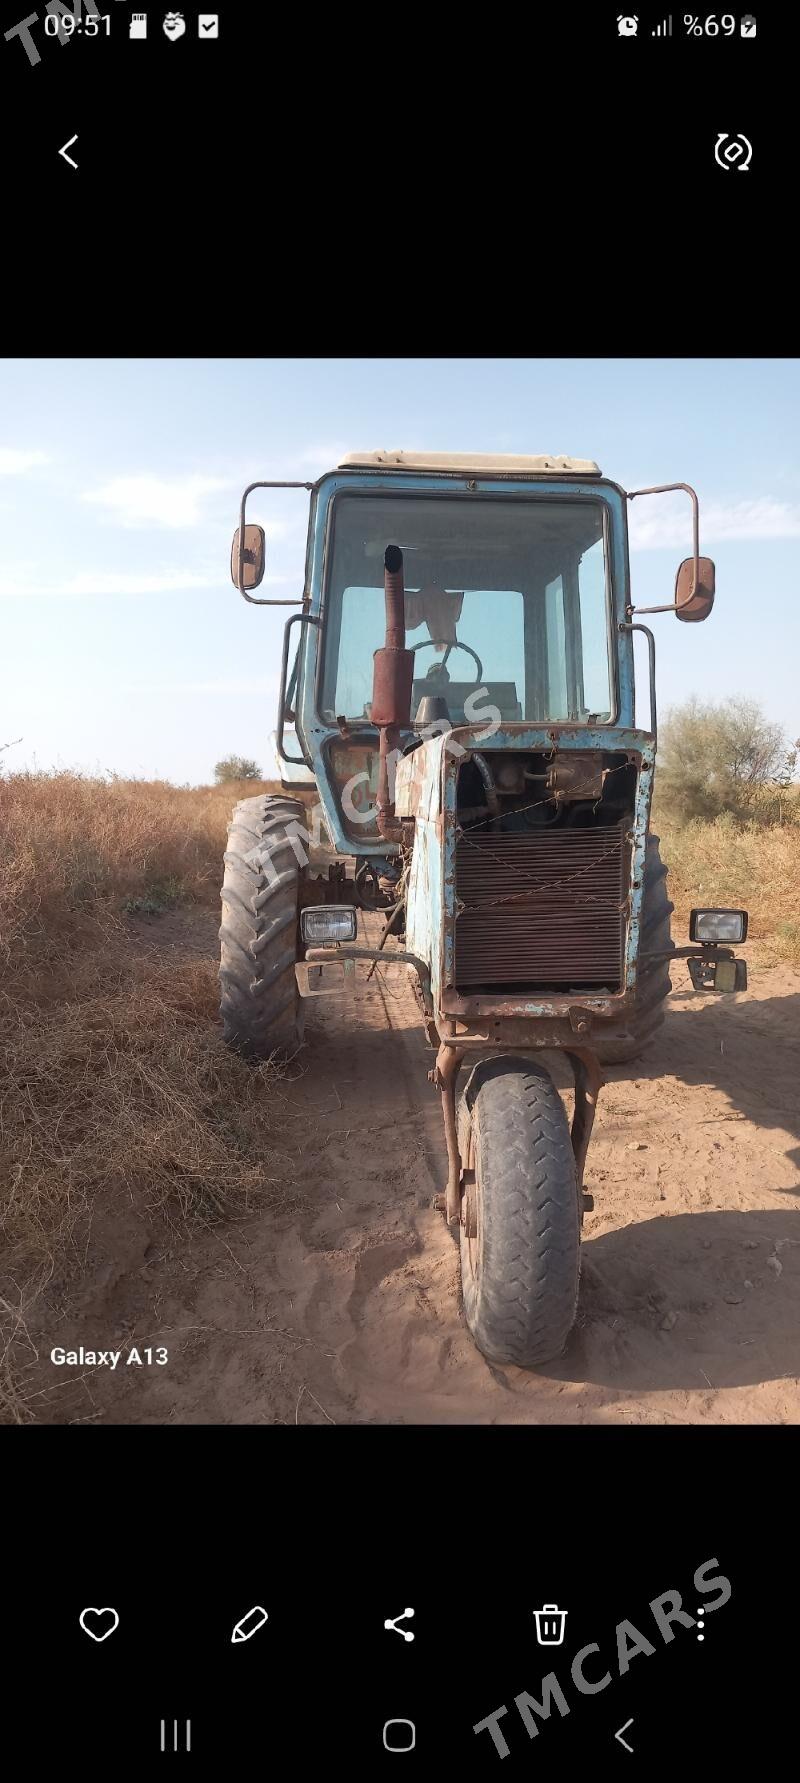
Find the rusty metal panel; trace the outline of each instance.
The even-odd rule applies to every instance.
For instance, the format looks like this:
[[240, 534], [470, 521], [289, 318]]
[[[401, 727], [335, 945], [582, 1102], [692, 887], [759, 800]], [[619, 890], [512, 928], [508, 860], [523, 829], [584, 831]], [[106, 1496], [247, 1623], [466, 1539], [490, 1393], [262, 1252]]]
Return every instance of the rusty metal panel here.
[[347, 956], [332, 953], [329, 960], [308, 964], [302, 960], [295, 964], [295, 975], [300, 996], [305, 998], [321, 995], [336, 995], [345, 991], [352, 994], [355, 990], [355, 962]]
[[402, 756], [397, 765], [395, 781], [395, 806], [398, 817], [405, 818], [412, 818], [417, 816], [426, 780], [427, 766], [427, 759], [424, 747], [420, 747], [407, 756]]
[[442, 788], [442, 759], [447, 747], [449, 733], [445, 730], [441, 733], [430, 737], [416, 748], [410, 755], [401, 757], [397, 764], [395, 786], [395, 799], [397, 815], [407, 817], [414, 816], [434, 822], [441, 810]]
[[456, 847], [456, 877], [455, 976], [457, 989], [507, 985], [560, 991], [597, 986], [616, 992], [622, 983], [627, 909], [627, 826], [624, 821], [605, 828], [462, 834]]

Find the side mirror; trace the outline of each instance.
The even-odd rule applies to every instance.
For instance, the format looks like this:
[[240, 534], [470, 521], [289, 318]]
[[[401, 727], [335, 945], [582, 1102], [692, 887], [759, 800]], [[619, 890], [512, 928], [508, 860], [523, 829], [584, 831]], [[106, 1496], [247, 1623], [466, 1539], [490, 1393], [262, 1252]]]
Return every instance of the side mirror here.
[[244, 546], [240, 580], [239, 552], [240, 538], [239, 527], [234, 533], [231, 558], [231, 574], [234, 585], [241, 592], [257, 587], [262, 582], [265, 566], [265, 533], [262, 526], [255, 524], [246, 524], [244, 530]]
[[707, 619], [713, 607], [715, 590], [715, 567], [713, 561], [706, 557], [698, 557], [697, 562], [699, 574], [695, 583], [695, 559], [691, 557], [682, 562], [677, 573], [675, 588], [675, 608], [678, 619], [688, 622], [697, 622]]

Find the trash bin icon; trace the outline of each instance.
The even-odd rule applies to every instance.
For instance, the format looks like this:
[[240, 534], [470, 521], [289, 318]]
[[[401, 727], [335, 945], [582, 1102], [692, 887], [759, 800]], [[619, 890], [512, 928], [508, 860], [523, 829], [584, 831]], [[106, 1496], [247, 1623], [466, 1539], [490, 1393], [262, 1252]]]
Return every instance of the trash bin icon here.
[[541, 1645], [562, 1645], [564, 1640], [566, 1617], [568, 1612], [561, 1610], [554, 1604], [545, 1604], [541, 1609], [533, 1612], [536, 1623], [537, 1642]]

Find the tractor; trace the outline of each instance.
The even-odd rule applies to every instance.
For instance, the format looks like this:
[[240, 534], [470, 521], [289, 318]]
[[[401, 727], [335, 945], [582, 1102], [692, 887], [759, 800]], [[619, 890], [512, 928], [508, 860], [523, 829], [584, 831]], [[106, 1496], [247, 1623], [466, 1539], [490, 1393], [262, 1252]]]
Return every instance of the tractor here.
[[[313, 484], [254, 482], [243, 494], [231, 558], [232, 582], [250, 603], [297, 605], [285, 626], [276, 743], [283, 792], [244, 799], [233, 811], [222, 889], [221, 1008], [225, 1037], [246, 1058], [262, 1060], [298, 1050], [308, 997], [347, 989], [359, 963], [393, 960], [409, 974], [434, 1062], [428, 1078], [440, 1093], [449, 1166], [446, 1187], [435, 1199], [459, 1243], [464, 1315], [475, 1342], [489, 1361], [535, 1368], [562, 1354], [577, 1314], [586, 1159], [604, 1066], [635, 1058], [662, 1022], [671, 960], [685, 956], [694, 988], [731, 992], [746, 988], [746, 966], [731, 950], [747, 936], [746, 911], [693, 910], [688, 947], [673, 947], [665, 868], [649, 821], [657, 752], [654, 635], [633, 614], [672, 611], [685, 624], [706, 620], [714, 600], [715, 565], [699, 552], [699, 500], [686, 483], [625, 492], [591, 461], [569, 457], [375, 452], [351, 454]], [[692, 501], [693, 550], [678, 568], [673, 601], [650, 609], [632, 605], [626, 520], [630, 501], [678, 489]], [[296, 603], [261, 602], [253, 593], [265, 575], [265, 530], [245, 518], [248, 496], [269, 488], [304, 488], [311, 494], [305, 585]], [[647, 638], [650, 722], [636, 726], [633, 634]], [[574, 1084], [571, 1124], [549, 1064], [556, 1052], [566, 1055]], [[315, 870], [308, 816], [330, 841], [327, 871]], [[317, 815], [298, 794], [298, 783], [317, 789]], [[383, 931], [363, 917], [381, 911]]]

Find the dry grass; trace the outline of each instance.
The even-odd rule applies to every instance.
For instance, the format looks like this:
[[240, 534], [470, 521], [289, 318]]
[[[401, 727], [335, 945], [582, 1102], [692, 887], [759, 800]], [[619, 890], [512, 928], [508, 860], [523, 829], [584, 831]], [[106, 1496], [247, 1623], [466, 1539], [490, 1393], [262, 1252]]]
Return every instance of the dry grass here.
[[[216, 912], [228, 815], [237, 797], [263, 789], [258, 784], [181, 790], [163, 783], [105, 782], [58, 773], [0, 779], [0, 1416], [18, 1420], [27, 1416], [18, 1373], [29, 1361], [43, 1293], [64, 1307], [78, 1293], [94, 1238], [122, 1210], [152, 1222], [197, 1227], [280, 1195], [280, 1172], [268, 1140], [280, 1077], [274, 1065], [249, 1068], [226, 1051], [217, 1024], [216, 958], [185, 957], [159, 944], [164, 929], [181, 918], [131, 915], [130, 907], [166, 911], [189, 900]], [[214, 926], [205, 918], [212, 953]]]
[[674, 927], [687, 928], [690, 909], [697, 905], [743, 907], [750, 913], [748, 939], [757, 944], [758, 957], [764, 964], [785, 961], [800, 965], [800, 823], [738, 825], [725, 815], [712, 822], [697, 821], [675, 827], [655, 815], [654, 826], [661, 835], [662, 854], [670, 869], [669, 888], [675, 907]]
[[[183, 790], [162, 782], [104, 781], [63, 773], [0, 777], [0, 1416], [20, 1420], [31, 1415], [20, 1387], [46, 1306], [68, 1309], [91, 1271], [94, 1242], [122, 1214], [143, 1224], [195, 1227], [283, 1196], [280, 1141], [275, 1117], [282, 1091], [275, 1067], [248, 1068], [225, 1050], [218, 1027], [214, 933], [228, 817], [235, 799], [272, 787], [265, 782]], [[800, 824], [738, 827], [726, 819], [661, 829], [678, 921], [684, 926], [693, 902], [745, 904], [764, 958], [800, 961]], [[204, 941], [192, 958], [188, 905], [196, 910]], [[179, 951], [163, 944], [172, 923], [185, 930]]]
[[187, 897], [216, 904], [228, 815], [237, 797], [271, 788], [269, 783], [235, 783], [226, 787], [181, 789], [164, 782], [106, 781], [66, 773], [13, 775], [0, 781], [0, 929], [3, 963], [15, 972], [31, 951], [40, 963], [46, 952], [58, 953], [74, 936], [79, 939], [106, 913], [141, 900], [165, 907]]

